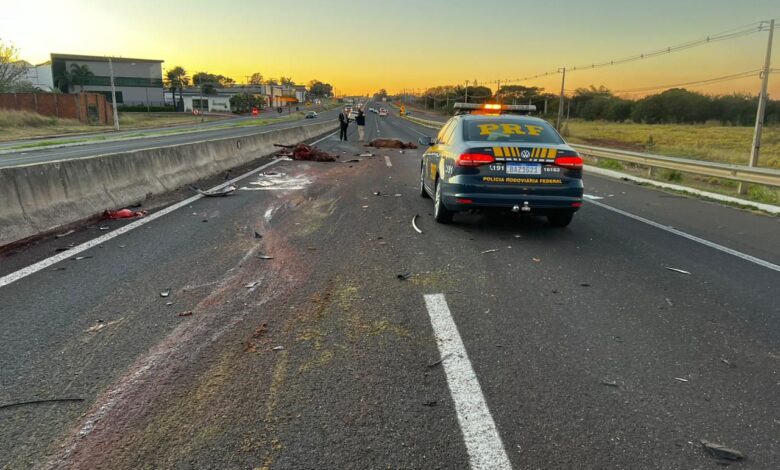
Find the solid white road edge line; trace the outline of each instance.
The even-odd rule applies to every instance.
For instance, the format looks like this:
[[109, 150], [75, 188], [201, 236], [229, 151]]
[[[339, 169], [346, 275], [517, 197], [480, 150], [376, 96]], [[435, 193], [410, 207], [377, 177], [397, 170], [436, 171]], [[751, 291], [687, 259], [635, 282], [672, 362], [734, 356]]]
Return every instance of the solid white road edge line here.
[[605, 204], [591, 199], [587, 199], [588, 202], [597, 206], [633, 219], [682, 237], [745, 260], [775, 271], [780, 272], [780, 266], [770, 262], [738, 251], [696, 236], [659, 223]]
[[427, 309], [433, 328], [450, 392], [453, 400], [469, 458], [471, 470], [489, 469], [508, 469], [512, 468], [500, 437], [483, 395], [481, 388], [443, 294], [424, 295]]
[[386, 164], [388, 167], [392, 167], [392, 163], [389, 157], [390, 156], [385, 155], [384, 157], [386, 162]]
[[[141, 219], [135, 221], [101, 236], [53, 256], [16, 271], [0, 278], [0, 287], [6, 286], [12, 283], [49, 267], [61, 261], [71, 258], [77, 254], [101, 244], [170, 213], [180, 208], [188, 205], [202, 198], [202, 195], [195, 195], [178, 203], [174, 204]], [[210, 191], [217, 190], [233, 184], [277, 163], [283, 159], [279, 158], [214, 187]], [[335, 134], [334, 132], [312, 143], [312, 145], [316, 144]]]

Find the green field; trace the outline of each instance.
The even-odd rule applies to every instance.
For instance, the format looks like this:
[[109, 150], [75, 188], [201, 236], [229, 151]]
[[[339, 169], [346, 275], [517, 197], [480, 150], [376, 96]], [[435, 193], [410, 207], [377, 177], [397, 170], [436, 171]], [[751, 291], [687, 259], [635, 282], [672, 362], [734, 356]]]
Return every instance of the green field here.
[[[682, 125], [619, 123], [591, 121], [570, 121], [564, 134], [570, 143], [579, 143], [679, 157], [705, 160], [709, 161], [744, 165], [748, 164], [753, 135], [753, 127], [728, 127], [717, 125]], [[780, 169], [780, 127], [765, 127], [763, 134], [759, 166]]]

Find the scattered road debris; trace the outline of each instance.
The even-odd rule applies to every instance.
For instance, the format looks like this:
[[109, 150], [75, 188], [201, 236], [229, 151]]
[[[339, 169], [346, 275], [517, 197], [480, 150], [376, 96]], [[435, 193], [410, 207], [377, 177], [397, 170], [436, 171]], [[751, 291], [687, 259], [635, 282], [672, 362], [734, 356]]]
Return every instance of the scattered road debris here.
[[427, 365], [428, 368], [433, 368], [443, 363], [443, 361], [453, 354], [451, 353], [447, 353], [447, 354], [443, 356], [437, 361]]
[[414, 149], [418, 148], [417, 145], [411, 142], [404, 142], [399, 139], [391, 138], [378, 138], [370, 141], [369, 143], [365, 144], [366, 147], [383, 148], [408, 149]]
[[541, 259], [537, 258], [533, 257], [535, 258], [532, 258], [533, 261], [539, 263], [541, 262]]
[[358, 159], [348, 159], [350, 160], [346, 160], [339, 162], [342, 163], [352, 163], [359, 162], [362, 160]]
[[55, 248], [55, 252], [61, 252], [66, 251], [70, 249], [70, 247], [57, 247], [59, 248]]
[[137, 202], [132, 204], [128, 207], [133, 208], [137, 208], [142, 207], [142, 203], [141, 202]]
[[294, 145], [274, 144], [274, 146], [284, 149], [276, 153], [279, 156], [286, 156], [291, 158], [294, 160], [302, 160], [324, 162], [334, 162], [338, 157], [331, 155], [328, 153], [303, 143]]
[[417, 233], [421, 234], [423, 233], [422, 230], [420, 230], [416, 224], [416, 219], [420, 216], [417, 214], [413, 217], [412, 221], [412, 225], [414, 229]]
[[103, 329], [106, 325], [103, 321], [104, 320], [97, 320], [96, 324], [90, 327], [86, 330], [86, 332], [93, 333], [97, 332]]
[[0, 409], [3, 409], [15, 407], [36, 404], [51, 403], [76, 402], [80, 402], [85, 400], [82, 398], [55, 398], [53, 399], [46, 399], [18, 402], [0, 405]]
[[437, 406], [437, 400], [430, 400], [423, 402], [423, 406], [433, 407]]
[[68, 268], [64, 267], [57, 267], [53, 269], [51, 270], [53, 271], [64, 271]]
[[254, 238], [259, 239], [263, 238], [263, 236], [259, 233], [256, 231], [254, 233]]
[[675, 380], [677, 380], [681, 382], [689, 382], [689, 380], [684, 378], [675, 377]]
[[98, 228], [100, 229], [99, 230], [103, 231], [108, 230], [111, 228], [107, 226], [102, 226]]
[[272, 348], [274, 351], [280, 351], [286, 349], [282, 346], [276, 346]]
[[78, 256], [71, 259], [76, 261], [80, 260], [93, 258], [93, 256], [92, 255], [89, 255], [85, 256]]
[[728, 360], [724, 358], [721, 358], [720, 361], [732, 368], [736, 367], [736, 365], [732, 363]]
[[372, 153], [370, 152], [362, 152], [364, 153], [355, 154], [356, 157], [362, 157], [366, 158], [368, 157], [372, 157], [376, 156]]
[[160, 291], [160, 296], [164, 298], [169, 296], [172, 289], [168, 288], [161, 292]]
[[512, 237], [516, 238], [520, 238], [523, 236], [519, 234], [516, 234]]
[[192, 185], [189, 185], [190, 189], [205, 197], [222, 197], [230, 195], [238, 189], [235, 185], [229, 185], [220, 189], [204, 191]]
[[692, 274], [689, 272], [681, 269], [665, 266], [664, 268], [668, 270], [682, 274], [688, 275]]
[[705, 450], [714, 457], [734, 461], [736, 461], [744, 459], [744, 454], [737, 450], [726, 447], [720, 444], [713, 443], [703, 439], [700, 442]]
[[69, 235], [75, 232], [75, 230], [70, 230], [63, 233], [57, 234], [56, 233], [55, 238], [61, 238]]
[[247, 288], [252, 288], [258, 285], [260, 283], [257, 281], [253, 281], [249, 283], [248, 283], [243, 287]]
[[262, 254], [255, 256], [259, 259], [265, 260], [269, 260], [274, 259], [273, 257], [268, 255]]
[[147, 215], [149, 211], [133, 211], [127, 208], [114, 211], [107, 209], [103, 212], [102, 217], [104, 219], [115, 219], [130, 218], [143, 217]]
[[178, 316], [183, 317], [190, 316], [194, 313], [193, 312], [192, 310], [187, 310], [189, 311], [184, 311], [177, 314]]
[[619, 388], [619, 384], [617, 382], [613, 381], [604, 380], [600, 383], [603, 385], [612, 387]]
[[166, 306], [170, 306], [173, 305], [173, 302], [166, 302]]
[[411, 272], [407, 272], [403, 273], [397, 274], [397, 278], [400, 280], [405, 280], [411, 277]]
[[665, 298], [666, 303], [671, 307], [673, 306], [673, 305], [672, 301], [668, 298]]
[[589, 283], [581, 283], [580, 286], [585, 287], [589, 287], [592, 285]]
[[491, 249], [480, 252], [483, 254], [489, 253], [493, 253], [499, 251], [499, 249]]

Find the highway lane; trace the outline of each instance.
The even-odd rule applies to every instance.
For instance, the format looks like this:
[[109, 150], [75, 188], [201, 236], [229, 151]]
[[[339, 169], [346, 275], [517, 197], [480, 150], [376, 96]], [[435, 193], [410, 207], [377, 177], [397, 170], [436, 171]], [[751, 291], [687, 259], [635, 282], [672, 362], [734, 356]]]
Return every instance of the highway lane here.
[[[449, 227], [433, 223], [431, 202], [416, 195], [420, 150], [378, 150], [375, 157], [348, 164], [280, 162], [262, 171], [286, 174], [250, 177], [234, 197], [200, 200], [82, 254], [93, 258], [64, 262], [0, 288], [2, 402], [76, 395], [86, 401], [0, 409], [0, 466], [24, 468], [53, 458], [51, 468], [86, 467], [465, 468], [476, 458], [498, 459], [501, 447], [513, 468], [711, 468], [715, 461], [700, 450], [698, 438], [719, 442], [745, 452], [745, 468], [776, 468], [779, 460], [777, 372], [780, 355], [778, 273], [594, 205], [586, 205], [566, 230], [551, 229], [541, 221], [465, 214]], [[751, 254], [777, 260], [780, 249], [773, 241], [777, 220], [624, 183], [588, 176], [586, 187], [606, 203]], [[466, 354], [441, 358], [426, 295], [442, 294]], [[369, 115], [367, 135], [411, 139], [432, 131], [396, 118]], [[67, 238], [47, 240], [0, 261], [0, 276], [54, 252]], [[319, 145], [346, 158], [365, 149], [354, 142], [340, 143], [333, 135]], [[462, 388], [477, 383], [486, 410], [462, 408]], [[475, 433], [461, 413], [492, 421], [496, 434]], [[451, 374], [466, 356], [474, 376], [464, 384]], [[82, 241], [99, 232], [95, 225], [68, 236]], [[669, 271], [664, 266], [686, 269], [690, 275]], [[410, 227], [415, 213], [422, 233]], [[170, 286], [169, 298], [158, 294]]]
[[[296, 126], [305, 120], [302, 118], [292, 122], [274, 122], [261, 126], [214, 128], [220, 125], [229, 125], [232, 121], [216, 123], [207, 123], [196, 132], [187, 132], [147, 137], [142, 137], [116, 141], [100, 141], [62, 147], [48, 148], [30, 148], [0, 155], [0, 167], [27, 165], [67, 159], [80, 158], [111, 153], [116, 153], [163, 146], [179, 145], [209, 139], [215, 139], [246, 136], [269, 130]], [[320, 113], [317, 119], [334, 119], [339, 112], [338, 108]], [[239, 117], [238, 121], [246, 120]], [[144, 132], [143, 129], [135, 132]], [[112, 138], [111, 134], [105, 137]]]

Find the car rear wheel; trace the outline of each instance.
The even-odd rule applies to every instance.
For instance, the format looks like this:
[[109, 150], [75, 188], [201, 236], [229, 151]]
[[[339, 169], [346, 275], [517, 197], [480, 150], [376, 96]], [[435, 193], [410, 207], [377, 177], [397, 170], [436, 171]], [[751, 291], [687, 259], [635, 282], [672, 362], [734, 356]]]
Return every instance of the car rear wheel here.
[[552, 214], [547, 216], [548, 222], [551, 226], [556, 227], [561, 227], [559, 228], [565, 227], [569, 225], [573, 218], [573, 213], [567, 212], [569, 213]]
[[425, 175], [425, 171], [423, 166], [421, 166], [420, 179], [420, 196], [423, 198], [429, 199], [430, 195], [428, 194], [424, 184]]
[[434, 215], [435, 221], [439, 223], [446, 224], [452, 222], [453, 216], [454, 213], [446, 208], [443, 204], [441, 194], [441, 184], [439, 178], [436, 181], [435, 197], [434, 210]]

